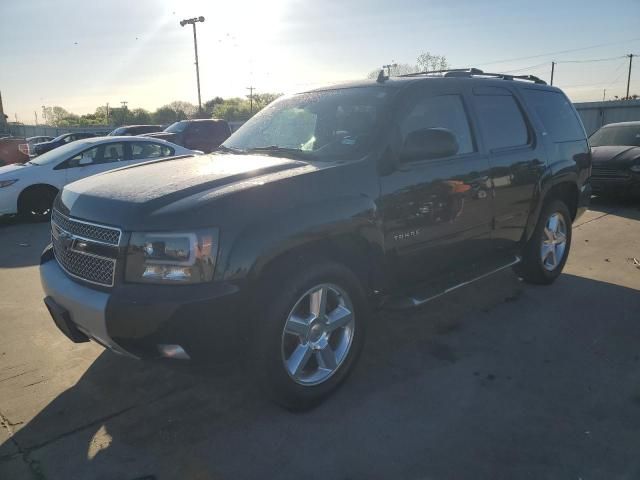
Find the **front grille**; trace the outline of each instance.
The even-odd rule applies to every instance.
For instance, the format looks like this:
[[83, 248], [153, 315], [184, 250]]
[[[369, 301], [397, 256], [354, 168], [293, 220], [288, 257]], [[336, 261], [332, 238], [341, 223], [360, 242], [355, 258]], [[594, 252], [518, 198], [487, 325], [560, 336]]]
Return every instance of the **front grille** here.
[[58, 211], [54, 209], [52, 213], [52, 220], [62, 229], [67, 232], [82, 238], [99, 242], [111, 245], [118, 246], [121, 238], [121, 231], [112, 227], [102, 226], [83, 221], [73, 220], [65, 216]]
[[[53, 248], [56, 259], [61, 267], [72, 276], [91, 283], [103, 286], [113, 286], [116, 267], [117, 248], [105, 247], [106, 239], [111, 238], [111, 245], [115, 246], [119, 244], [121, 234], [119, 230], [78, 221], [64, 216], [54, 210], [52, 214], [51, 229]], [[112, 252], [112, 257], [91, 253], [91, 249], [96, 247]], [[118, 232], [118, 237], [106, 237], [103, 233], [107, 231], [114, 231]], [[93, 229], [85, 228], [87, 225]]]
[[611, 179], [626, 179], [630, 177], [629, 173], [623, 170], [612, 168], [603, 167], [597, 166], [592, 166], [592, 177], [598, 179], [596, 178]]

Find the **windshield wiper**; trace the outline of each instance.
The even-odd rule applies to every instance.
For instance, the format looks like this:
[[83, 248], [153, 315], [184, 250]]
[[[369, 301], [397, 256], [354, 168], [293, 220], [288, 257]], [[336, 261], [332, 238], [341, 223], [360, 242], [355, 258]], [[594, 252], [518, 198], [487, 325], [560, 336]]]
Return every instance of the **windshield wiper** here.
[[244, 154], [248, 153], [244, 150], [225, 146], [226, 145], [221, 145], [217, 147], [215, 151], [227, 152], [229, 153], [240, 154]]
[[272, 146], [256, 147], [248, 149], [247, 150], [248, 153], [280, 154], [296, 156], [301, 157], [307, 159], [312, 159], [316, 156], [311, 152], [302, 150], [298, 148], [281, 147], [276, 145], [270, 145]]

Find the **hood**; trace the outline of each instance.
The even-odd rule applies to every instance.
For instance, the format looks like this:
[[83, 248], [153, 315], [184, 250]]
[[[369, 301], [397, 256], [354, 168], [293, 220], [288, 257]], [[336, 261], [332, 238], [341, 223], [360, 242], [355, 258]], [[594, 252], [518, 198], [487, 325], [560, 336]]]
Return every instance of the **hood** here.
[[[237, 191], [260, 186], [279, 178], [317, 169], [305, 162], [287, 159], [264, 156], [221, 154], [205, 155], [148, 162], [85, 178], [65, 187], [57, 205], [65, 213], [81, 219], [119, 226], [125, 229], [132, 224], [135, 228], [142, 217], [147, 225], [156, 222], [167, 228], [166, 219], [162, 220], [163, 215], [171, 215], [171, 221], [194, 221], [195, 207]], [[195, 222], [206, 223], [209, 219], [197, 218]]]
[[603, 164], [629, 164], [636, 158], [640, 157], [640, 147], [628, 146], [602, 146], [598, 147], [592, 147], [592, 159], [594, 165]]
[[162, 139], [170, 141], [175, 138], [176, 138], [178, 134], [176, 133], [167, 132], [161, 131], [163, 132], [158, 132], [148, 133], [141, 136]]
[[23, 171], [28, 168], [34, 168], [33, 165], [19, 164], [12, 164], [0, 167], [0, 178], [9, 179], [8, 177], [12, 177], [13, 174]]

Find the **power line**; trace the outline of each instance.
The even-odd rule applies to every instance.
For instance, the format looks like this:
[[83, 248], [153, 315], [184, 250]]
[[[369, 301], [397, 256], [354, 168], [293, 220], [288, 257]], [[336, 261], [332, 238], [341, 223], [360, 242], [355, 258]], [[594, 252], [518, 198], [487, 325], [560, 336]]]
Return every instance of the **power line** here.
[[627, 58], [627, 55], [624, 55], [620, 56], [605, 58], [596, 59], [574, 60], [562, 60], [555, 62], [558, 63], [583, 63], [602, 62], [620, 59], [625, 58]]
[[546, 57], [554, 55], [558, 55], [566, 53], [570, 53], [608, 46], [620, 44], [627, 44], [631, 42], [640, 41], [640, 37], [636, 37], [638, 38], [634, 38], [622, 41], [610, 42], [600, 44], [577, 48], [545, 53], [523, 57], [513, 58], [509, 59], [485, 62], [478, 62], [479, 65], [489, 65], [512, 62], [529, 59]]

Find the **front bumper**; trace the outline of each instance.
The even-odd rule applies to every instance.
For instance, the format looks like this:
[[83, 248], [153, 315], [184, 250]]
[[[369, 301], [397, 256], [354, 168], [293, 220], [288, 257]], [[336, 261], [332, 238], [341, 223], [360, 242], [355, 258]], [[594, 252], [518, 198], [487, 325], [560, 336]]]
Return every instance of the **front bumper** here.
[[17, 200], [19, 193], [18, 186], [15, 184], [8, 187], [0, 188], [0, 216], [5, 215], [12, 215], [17, 214]]
[[[42, 254], [40, 269], [41, 282], [47, 298], [67, 311], [72, 326], [91, 339], [119, 354], [139, 358], [160, 358], [159, 345], [180, 345], [193, 360], [216, 358], [220, 355], [225, 357], [235, 349], [239, 343], [245, 341], [246, 331], [239, 290], [234, 284], [218, 283], [184, 286], [145, 285], [127, 284], [104, 290], [91, 288], [71, 279], [59, 266], [53, 255], [52, 249], [48, 247]], [[67, 337], [76, 342], [83, 340], [68, 334], [68, 328], [59, 328]]]
[[591, 181], [594, 193], [599, 194], [632, 195], [640, 194], [640, 174], [636, 173], [630, 173], [627, 177], [611, 178], [592, 176]]

